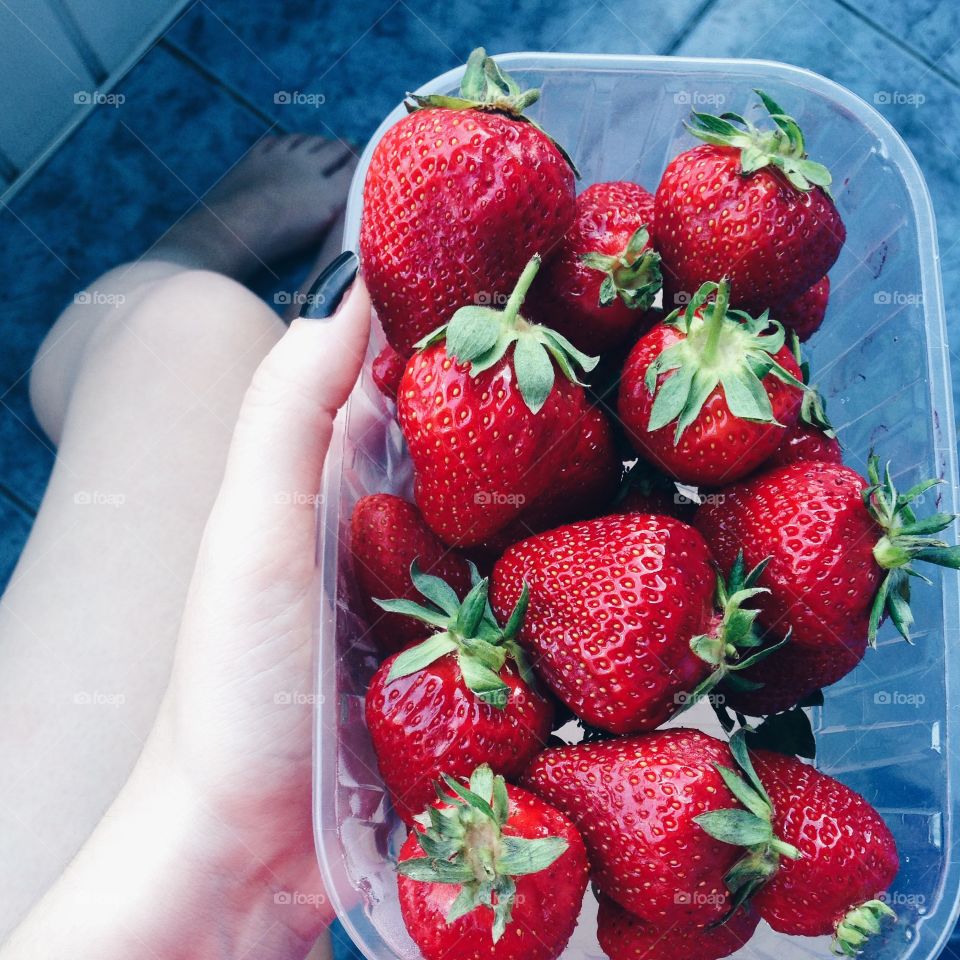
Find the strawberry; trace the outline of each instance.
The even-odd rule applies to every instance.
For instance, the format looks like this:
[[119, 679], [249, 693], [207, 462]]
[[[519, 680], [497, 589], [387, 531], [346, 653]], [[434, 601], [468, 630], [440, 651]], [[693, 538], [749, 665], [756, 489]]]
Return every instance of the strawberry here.
[[385, 654], [396, 652], [414, 640], [422, 638], [425, 632], [422, 623], [401, 614], [385, 613], [376, 605], [375, 596], [414, 600], [419, 594], [410, 578], [411, 565], [416, 561], [424, 572], [433, 573], [448, 583], [458, 597], [465, 596], [471, 585], [469, 565], [464, 558], [441, 542], [431, 531], [414, 505], [397, 496], [389, 494], [374, 494], [362, 498], [356, 503], [351, 518], [352, 568], [364, 614], [380, 651]]
[[755, 319], [738, 311], [728, 311], [729, 283], [705, 283], [683, 312], [676, 311], [638, 340], [630, 354], [623, 371], [618, 402], [619, 415], [637, 452], [667, 474], [686, 483], [714, 486], [746, 476], [772, 455], [800, 414], [804, 391], [799, 368], [784, 341], [783, 327], [764, 313]]
[[825, 275], [808, 290], [776, 311], [777, 319], [787, 328], [795, 333], [802, 342], [807, 340], [821, 327], [827, 308], [830, 291], [830, 280]]
[[797, 422], [788, 429], [779, 447], [765, 463], [764, 468], [768, 469], [804, 460], [820, 461], [838, 464], [842, 462], [842, 449], [826, 413], [825, 404], [821, 395], [811, 384], [809, 363], [802, 358], [799, 346], [800, 337], [793, 331], [791, 338], [793, 353], [801, 372], [801, 379], [807, 387], [803, 397], [800, 416]]
[[564, 815], [530, 793], [507, 784], [486, 765], [473, 771], [468, 789], [449, 776], [444, 778], [446, 790], [438, 789], [439, 797], [415, 826], [400, 850], [398, 886], [401, 911], [406, 927], [425, 960], [452, 960], [455, 956], [477, 960], [553, 960], [561, 954], [574, 929], [586, 887], [588, 867], [584, 845], [575, 827]]
[[920, 560], [955, 568], [960, 567], [960, 549], [928, 536], [947, 528], [955, 517], [940, 513], [918, 520], [909, 504], [937, 483], [926, 480], [900, 495], [888, 472], [881, 478], [878, 458], [871, 457], [868, 466], [869, 483], [841, 464], [803, 461], [774, 469], [730, 487], [699, 509], [695, 521], [723, 570], [730, 570], [741, 553], [748, 566], [769, 559], [755, 582], [770, 592], [757, 595], [758, 624], [781, 638], [790, 632], [789, 644], [762, 666], [766, 676], [784, 656], [791, 667], [794, 703], [818, 688], [836, 682], [859, 662], [868, 644], [875, 645], [879, 622], [887, 615], [908, 640], [912, 621], [909, 604], [913, 561]]
[[[556, 696], [587, 724], [607, 732], [624, 733], [651, 730], [700, 697], [727, 676], [754, 664], [755, 656], [739, 657], [758, 643], [751, 628], [756, 613], [740, 607], [756, 594], [752, 575], [742, 578], [733, 591], [717, 581], [708, 548], [694, 529], [673, 518], [641, 514], [611, 515], [562, 527], [526, 539], [508, 549], [494, 567], [491, 582], [491, 603], [498, 616], [507, 615], [527, 592], [530, 600], [517, 639], [530, 654], [539, 675]], [[719, 613], [712, 612], [715, 583]]]
[[[520, 783], [566, 814], [577, 826], [588, 849], [593, 881], [601, 893], [646, 922], [660, 929], [705, 927], [727, 915], [733, 904], [723, 879], [743, 855], [725, 840], [713, 838], [700, 825], [701, 817], [739, 804], [718, 767], [730, 768], [733, 764], [729, 745], [698, 730], [678, 728], [622, 739], [547, 749], [533, 761]], [[783, 856], [793, 856], [796, 850], [776, 839], [768, 827], [765, 835], [756, 834], [757, 845], [763, 844], [772, 870]], [[721, 816], [715, 826], [721, 833], [726, 820]]]
[[409, 358], [416, 342], [447, 321], [457, 308], [476, 303], [492, 303], [516, 284], [522, 265], [537, 251], [546, 253], [560, 242], [575, 213], [574, 168], [564, 153], [523, 111], [539, 98], [539, 90], [523, 91], [479, 47], [470, 55], [458, 97], [410, 95], [409, 114], [385, 132], [372, 154], [364, 185], [360, 241], [361, 270], [389, 344], [404, 358]]
[[687, 129], [706, 143], [681, 154], [668, 165], [655, 194], [654, 245], [661, 256], [667, 303], [676, 304], [680, 294], [692, 295], [704, 282], [726, 276], [731, 282], [736, 305], [754, 313], [794, 300], [821, 279], [836, 260], [845, 239], [845, 229], [828, 191], [831, 178], [827, 168], [806, 158], [803, 137], [798, 124], [764, 93], [756, 90], [776, 127], [765, 132], [734, 113], [721, 118], [695, 112]]
[[445, 541], [467, 547], [501, 541], [507, 532], [514, 538], [587, 511], [598, 501], [612, 497], [620, 467], [604, 415], [589, 404], [573, 365], [589, 371], [596, 364], [550, 328], [528, 322], [518, 311], [539, 267], [539, 257], [532, 258], [503, 309], [476, 306], [460, 308], [447, 325], [431, 335], [409, 361], [398, 393], [398, 419], [413, 463], [415, 498], [430, 527]]
[[405, 600], [377, 601], [384, 609], [416, 618], [434, 632], [426, 639], [384, 662], [372, 679], [366, 695], [366, 719], [380, 770], [396, 811], [408, 825], [434, 798], [433, 784], [443, 773], [464, 778], [481, 762], [512, 778], [518, 776], [545, 742], [551, 730], [552, 706], [536, 692], [531, 672], [514, 638], [525, 611], [527, 596], [522, 596], [503, 630], [494, 619], [487, 603], [487, 581], [475, 576], [475, 584], [462, 603], [445, 581], [422, 573], [414, 567], [410, 576], [428, 605]]
[[764, 920], [779, 932], [803, 936], [834, 935], [835, 950], [854, 957], [883, 916], [893, 916], [893, 911], [879, 899], [888, 889], [898, 872], [899, 862], [895, 840], [878, 812], [862, 797], [843, 784], [795, 758], [768, 751], [758, 751], [752, 756], [756, 772], [767, 790], [774, 810], [773, 827], [777, 835], [798, 848], [802, 855], [799, 859], [784, 859], [774, 877], [756, 893], [752, 901]]
[[724, 923], [709, 927], [660, 928], [646, 922], [626, 911], [610, 898], [600, 895], [598, 915], [598, 939], [601, 947], [611, 960], [720, 960], [742, 948], [751, 938], [759, 922], [759, 915], [753, 910], [738, 910]]
[[[900, 867], [895, 842], [883, 819], [863, 798], [843, 784], [793, 757], [765, 750], [749, 753], [743, 730], [730, 739], [730, 747], [743, 776], [728, 768], [721, 770], [726, 784], [746, 809], [733, 808], [696, 817], [698, 823], [711, 837], [747, 847], [747, 852], [727, 875], [727, 885], [736, 903], [749, 899], [760, 915], [777, 932], [805, 936], [834, 935], [833, 953], [855, 956], [870, 935], [880, 932], [880, 920], [895, 914], [881, 899]], [[771, 865], [769, 859], [771, 831], [776, 839], [772, 845], [793, 852]]]
[[552, 254], [531, 293], [529, 308], [534, 319], [541, 318], [581, 349], [602, 354], [625, 343], [645, 321], [660, 286], [659, 257], [650, 245], [649, 228], [653, 213], [653, 196], [639, 185], [624, 181], [593, 184], [577, 197], [575, 218], [558, 249]]
[[390, 400], [395, 402], [399, 385], [405, 366], [404, 360], [387, 344], [373, 360], [371, 371], [374, 382], [381, 394]]

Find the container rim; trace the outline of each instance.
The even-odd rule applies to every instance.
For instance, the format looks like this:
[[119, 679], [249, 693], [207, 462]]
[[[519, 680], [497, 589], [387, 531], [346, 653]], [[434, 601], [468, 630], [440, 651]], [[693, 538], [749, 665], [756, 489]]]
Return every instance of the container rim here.
[[[939, 414], [932, 451], [944, 482], [941, 510], [957, 513], [958, 475], [951, 376], [935, 216], [929, 191], [917, 160], [897, 130], [872, 105], [839, 83], [808, 69], [777, 60], [672, 56], [520, 51], [492, 54], [506, 69], [548, 72], [570, 68], [582, 72], [591, 70], [644, 71], [667, 74], [695, 68], [707, 73], [762, 73], [766, 79], [800, 86], [855, 115], [882, 146], [884, 157], [899, 167], [913, 209], [927, 340], [927, 367], [934, 410]], [[950, 855], [954, 827], [944, 825], [944, 870], [940, 885], [942, 926], [927, 953], [927, 958], [937, 958], [950, 937], [960, 915], [960, 863]], [[324, 787], [324, 771], [332, 771], [336, 758], [335, 743], [314, 743], [314, 840], [324, 882], [334, 907], [341, 907], [337, 881], [320, 836], [336, 825], [323, 823], [317, 799]], [[342, 474], [343, 426], [352, 402], [351, 397], [337, 418], [330, 451], [337, 454], [337, 470], [324, 470], [321, 532], [335, 538], [340, 527], [340, 505], [337, 495]], [[376, 129], [362, 152], [350, 188], [350, 197], [359, 196], [372, 152], [386, 130], [405, 113], [399, 102]], [[953, 617], [953, 640], [960, 644], [960, 585], [955, 577], [946, 577], [942, 584], [945, 621]], [[417, 88], [416, 93], [423, 94], [447, 90], [458, 85], [464, 65], [446, 71]], [[945, 658], [945, 696], [947, 705], [955, 703], [960, 687], [960, 658]], [[360, 204], [348, 204], [344, 229], [344, 244], [359, 235]], [[348, 911], [337, 910], [340, 921], [354, 942], [366, 943], [366, 938]], [[957, 720], [948, 712], [941, 741], [946, 755], [951, 754]], [[324, 588], [336, 582], [336, 570], [328, 570], [322, 553], [318, 556], [319, 576]], [[956, 788], [948, 761], [946, 793], [948, 805], [953, 803]], [[955, 542], [960, 542], [960, 522], [951, 527]], [[323, 616], [336, 617], [322, 597]], [[317, 670], [318, 691], [323, 692], [323, 678]], [[918, 926], [932, 919], [936, 914], [919, 919]], [[950, 635], [943, 640], [949, 649]], [[953, 901], [947, 913], [945, 903]]]

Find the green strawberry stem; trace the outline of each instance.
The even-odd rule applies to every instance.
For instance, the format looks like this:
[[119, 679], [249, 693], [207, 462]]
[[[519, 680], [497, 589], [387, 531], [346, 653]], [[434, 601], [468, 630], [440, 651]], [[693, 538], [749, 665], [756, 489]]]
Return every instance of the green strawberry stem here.
[[687, 130], [697, 138], [714, 145], [740, 149], [741, 174], [747, 176], [768, 166], [779, 169], [796, 189], [806, 192], [819, 186], [827, 192], [832, 180], [830, 172], [824, 165], [809, 160], [805, 151], [803, 135], [795, 119], [786, 114], [780, 106], [761, 90], [755, 90], [775, 125], [773, 130], [760, 130], [751, 122], [738, 114], [727, 112], [718, 117], [693, 111]]
[[600, 358], [587, 356], [560, 334], [543, 325], [530, 323], [520, 313], [524, 298], [539, 270], [541, 262], [539, 255], [534, 255], [523, 270], [503, 310], [475, 304], [459, 308], [448, 323], [434, 331], [415, 345], [418, 350], [445, 341], [447, 354], [459, 362], [469, 364], [470, 374], [475, 377], [497, 364], [513, 345], [512, 361], [520, 393], [529, 410], [535, 414], [540, 411], [553, 389], [555, 381], [555, 364], [570, 382], [583, 385], [576, 375], [575, 366], [586, 372], [593, 370]]
[[836, 438], [836, 433], [826, 413], [825, 401], [820, 393], [811, 383], [809, 362], [803, 358], [799, 338], [795, 333], [791, 333], [791, 348], [801, 373], [801, 379], [807, 387], [803, 398], [800, 417], [801, 421], [813, 427], [821, 432], [828, 438], [832, 439]]
[[717, 286], [713, 306], [705, 323], [707, 334], [701, 357], [703, 363], [710, 366], [717, 362], [720, 342], [729, 301], [729, 282], [724, 278]]
[[764, 560], [749, 572], [745, 571], [743, 553], [741, 549], [726, 581], [718, 574], [716, 585], [716, 604], [720, 614], [720, 620], [715, 632], [694, 636], [690, 642], [691, 650], [712, 667], [711, 673], [684, 700], [681, 712], [705, 697], [724, 679], [741, 690], [758, 689], [762, 685], [735, 675], [740, 671], [748, 669], [778, 650], [789, 641], [789, 634], [779, 643], [762, 648], [763, 638], [754, 627], [759, 610], [743, 608], [743, 604], [759, 594], [770, 592], [755, 585], [770, 558]]
[[711, 837], [726, 843], [746, 847], [746, 852], [728, 872], [724, 879], [732, 898], [732, 907], [728, 916], [748, 901], [779, 870], [780, 858], [799, 859], [803, 856], [796, 847], [775, 836], [772, 825], [773, 811], [772, 803], [750, 760], [745, 730], [739, 730], [730, 740], [730, 748], [743, 776], [721, 764], [714, 764], [726, 785], [743, 807], [711, 811], [693, 818]]
[[872, 453], [868, 459], [868, 485], [863, 492], [863, 503], [884, 533], [873, 547], [874, 560], [886, 573], [874, 598], [869, 618], [868, 639], [871, 646], [876, 646], [878, 628], [883, 619], [888, 615], [904, 639], [911, 641], [910, 629], [914, 621], [910, 607], [911, 577], [931, 582], [913, 567], [913, 561], [923, 561], [954, 569], [960, 569], [960, 547], [930, 536], [952, 526], [958, 515], [938, 512], [919, 520], [911, 507], [920, 496], [944, 481], [938, 480], [923, 480], [901, 495], [894, 484], [888, 463], [881, 478], [879, 458]]
[[[770, 318], [767, 311], [755, 319], [742, 311], [729, 309], [729, 282], [723, 278], [720, 282], [707, 282], [702, 285], [683, 312], [676, 310], [663, 321], [685, 335], [682, 339], [662, 351], [646, 370], [645, 385], [654, 399], [647, 428], [651, 432], [675, 422], [674, 444], [678, 444], [685, 430], [695, 421], [708, 398], [719, 387], [733, 416], [747, 421], [778, 424], [762, 381], [768, 375], [804, 391], [808, 388], [774, 359], [785, 343], [785, 331], [780, 323]], [[667, 374], [662, 383], [657, 382], [662, 374]]]
[[870, 936], [878, 934], [881, 929], [881, 921], [885, 918], [896, 920], [896, 914], [886, 903], [879, 899], [873, 899], [851, 909], [838, 923], [830, 950], [837, 956], [856, 957]]
[[404, 650], [395, 659], [388, 675], [388, 682], [419, 672], [446, 654], [455, 654], [465, 684], [480, 700], [502, 710], [508, 703], [510, 690], [500, 673], [507, 659], [513, 660], [522, 679], [530, 686], [535, 686], [534, 676], [524, 653], [516, 640], [529, 601], [529, 590], [526, 583], [505, 627], [500, 628], [488, 601], [489, 579], [481, 579], [474, 565], [470, 564], [473, 586], [462, 602], [449, 584], [420, 570], [415, 559], [410, 572], [412, 583], [428, 602], [423, 604], [403, 599], [374, 599], [375, 603], [385, 611], [410, 616], [434, 628], [435, 632], [425, 640]]
[[588, 267], [604, 273], [605, 277], [600, 286], [599, 303], [600, 307], [609, 306], [618, 298], [630, 309], [648, 310], [652, 305], [656, 295], [662, 285], [660, 266], [660, 255], [651, 247], [648, 227], [644, 224], [632, 235], [626, 247], [620, 254], [610, 255], [594, 252], [582, 254], [580, 259]]
[[425, 856], [400, 862], [396, 868], [403, 875], [416, 881], [456, 885], [461, 889], [445, 917], [447, 925], [478, 908], [493, 910], [492, 940], [495, 944], [506, 930], [516, 898], [515, 877], [537, 873], [551, 866], [568, 848], [567, 841], [561, 837], [526, 838], [504, 834], [502, 829], [509, 820], [509, 799], [504, 779], [484, 764], [472, 773], [468, 789], [447, 775], [442, 778], [449, 793], [437, 786], [438, 797], [447, 806], [442, 810], [430, 806], [416, 821], [426, 829], [416, 835]]
[[483, 46], [473, 49], [468, 59], [460, 87], [460, 96], [407, 94], [410, 101], [405, 104], [408, 112], [429, 108], [442, 108], [454, 110], [465, 110], [469, 109], [500, 113], [518, 122], [530, 124], [542, 133], [557, 149], [571, 168], [576, 176], [581, 176], [571, 158], [561, 145], [547, 135], [537, 123], [525, 115], [524, 111], [539, 99], [540, 91], [537, 87], [524, 92], [510, 75], [501, 70], [493, 58], [488, 57]]

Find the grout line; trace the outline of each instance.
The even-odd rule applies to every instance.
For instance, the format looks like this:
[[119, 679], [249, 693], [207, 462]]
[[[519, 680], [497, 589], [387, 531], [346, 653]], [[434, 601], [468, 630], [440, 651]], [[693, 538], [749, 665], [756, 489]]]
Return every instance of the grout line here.
[[48, 6], [54, 14], [92, 78], [94, 84], [98, 86], [108, 78], [109, 73], [104, 63], [93, 47], [73, 12], [63, 0], [48, 0]]
[[921, 51], [905, 41], [895, 33], [873, 19], [848, 0], [833, 0], [834, 3], [875, 31], [888, 41], [910, 56], [920, 61], [930, 72], [935, 74], [955, 89], [960, 89], [960, 80], [950, 72], [945, 70]]
[[[0, 207], [9, 204], [19, 192], [76, 131], [97, 106], [92, 103], [77, 110], [39, 153], [20, 171], [18, 176], [5, 191], [0, 192]], [[104, 83], [99, 86], [99, 92], [108, 93], [129, 74], [132, 69], [141, 61], [170, 26], [180, 20], [195, 0], [176, 0], [172, 10], [154, 25], [154, 29], [110, 75]]]
[[291, 132], [252, 101], [243, 93], [224, 80], [208, 66], [201, 62], [191, 53], [164, 35], [158, 40], [157, 45], [184, 64], [196, 72], [212, 85], [220, 89], [240, 106], [252, 114], [262, 122], [284, 134]]
[[699, 7], [688, 19], [664, 51], [664, 55], [669, 56], [673, 55], [701, 21], [720, 0], [704, 0]]
[[[28, 519], [32, 522], [36, 519], [38, 508], [30, 504], [11, 488], [7, 484], [5, 480], [0, 480], [0, 499], [5, 499]], [[49, 473], [46, 479], [49, 480]], [[46, 480], [43, 485], [46, 486]]]

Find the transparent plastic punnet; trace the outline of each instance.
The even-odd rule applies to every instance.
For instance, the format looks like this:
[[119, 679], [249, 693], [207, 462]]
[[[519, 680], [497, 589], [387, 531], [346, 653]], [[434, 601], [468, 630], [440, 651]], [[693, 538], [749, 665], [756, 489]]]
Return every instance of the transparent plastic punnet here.
[[[524, 87], [541, 86], [543, 96], [530, 113], [571, 152], [583, 175], [580, 185], [625, 178], [654, 188], [668, 160], [694, 143], [681, 124], [691, 110], [748, 112], [761, 86], [801, 122], [811, 155], [832, 169], [835, 196], [848, 231], [846, 246], [831, 272], [832, 294], [827, 322], [809, 343], [809, 356], [850, 465], [863, 472], [868, 450], [892, 461], [902, 489], [927, 475], [944, 478], [922, 509], [956, 511], [956, 448], [934, 219], [927, 190], [913, 156], [889, 124], [851, 92], [820, 76], [779, 62], [517, 53], [496, 58]], [[824, 707], [814, 711], [819, 766], [862, 794], [880, 810], [898, 842], [902, 867], [888, 898], [900, 919], [866, 947], [867, 957], [930, 960], [938, 955], [957, 916], [958, 872], [954, 846], [957, 763], [954, 729], [960, 656], [947, 654], [958, 647], [958, 586], [956, 573], [931, 569], [932, 587], [919, 582], [915, 588], [916, 643], [910, 647], [886, 624], [879, 645], [848, 678], [829, 690]], [[352, 505], [362, 496], [379, 490], [410, 495], [410, 474], [398, 428], [366, 369], [337, 425], [323, 487], [321, 566], [324, 602], [318, 626], [315, 798], [315, 841], [330, 898], [351, 936], [370, 960], [419, 957], [400, 917], [393, 863], [404, 833], [385, 795], [363, 718], [363, 695], [376, 663], [362, 620], [354, 614], [347, 534]], [[827, 939], [787, 938], [763, 926], [738, 956], [782, 960], [829, 955]], [[364, 176], [373, 142], [404, 113], [398, 105], [367, 148], [355, 176], [347, 210], [346, 246], [357, 248]], [[595, 934], [595, 902], [588, 891], [579, 925], [564, 954], [565, 960], [602, 958]], [[420, 92], [454, 92], [462, 72], [456, 69], [430, 82]], [[378, 329], [369, 348], [371, 359], [384, 343]]]

